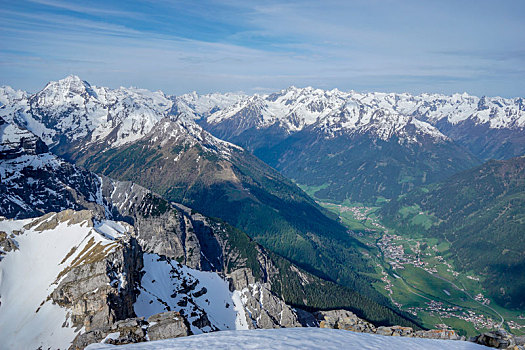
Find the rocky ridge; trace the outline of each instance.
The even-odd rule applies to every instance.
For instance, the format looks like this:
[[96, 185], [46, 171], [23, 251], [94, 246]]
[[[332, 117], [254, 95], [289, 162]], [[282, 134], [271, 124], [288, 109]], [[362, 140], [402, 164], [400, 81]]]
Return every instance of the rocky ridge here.
[[50, 211], [60, 211], [66, 209], [94, 209], [94, 203], [103, 204], [99, 193], [100, 181], [97, 176], [62, 160], [49, 152], [48, 148], [37, 136], [13, 123], [0, 118], [0, 194], [0, 215], [12, 218], [24, 218], [38, 216]]
[[[196, 274], [198, 270], [189, 269], [174, 261], [166, 272], [159, 272], [159, 264], [164, 264], [170, 259], [156, 254], [145, 254], [138, 242], [136, 230], [126, 223], [97, 219], [97, 214], [86, 210], [78, 212], [68, 210], [58, 213], [49, 213], [39, 218], [20, 221], [4, 220], [0, 222], [3, 258], [0, 264], [3, 274], [0, 284], [0, 318], [9, 317], [11, 311], [21, 311], [29, 307], [26, 318], [20, 320], [12, 314], [12, 327], [29, 319], [49, 318], [50, 323], [57, 317], [50, 316], [48, 307], [63, 316], [62, 322], [47, 327], [70, 329], [69, 336], [63, 336], [70, 341], [74, 339], [73, 348], [81, 348], [92, 341], [99, 341], [106, 337], [115, 343], [136, 342], [224, 329], [240, 328], [270, 328], [300, 325], [286, 321], [286, 312], [294, 319], [296, 312], [268, 290], [255, 301], [245, 293], [238, 299], [234, 299], [235, 291], [232, 286], [243, 286], [243, 281], [227, 274], [220, 277], [210, 271], [207, 276]], [[30, 265], [39, 259], [51, 264], [56, 261], [58, 268], [54, 274], [44, 267], [42, 274], [49, 275], [38, 295], [44, 299], [26, 300], [26, 308], [16, 308], [18, 290], [14, 290], [9, 281], [15, 278], [20, 267], [16, 262], [18, 254], [30, 254], [36, 234], [53, 246], [58, 237], [70, 236], [60, 244], [60, 248], [39, 253], [36, 257], [26, 257], [25, 263]], [[217, 304], [217, 283], [210, 285], [211, 277], [222, 283], [223, 293], [229, 302], [222, 311]], [[219, 318], [229, 310], [238, 325], [222, 323]], [[35, 331], [43, 345], [50, 346], [47, 331]], [[26, 289], [34, 288], [32, 274], [26, 274]], [[23, 334], [29, 330], [21, 325], [17, 332]], [[151, 287], [155, 282], [160, 283], [161, 289]], [[252, 285], [258, 287], [261, 283], [252, 279]], [[263, 307], [257, 300], [264, 301], [268, 303]], [[206, 304], [212, 302], [213, 308], [209, 310]], [[173, 287], [169, 287], [166, 281], [173, 281]], [[150, 295], [154, 296], [154, 303], [148, 299]], [[173, 295], [164, 297], [159, 292]], [[158, 263], [152, 269], [151, 261]], [[284, 311], [285, 317], [278, 318]], [[229, 288], [228, 278], [233, 289]]]
[[386, 336], [395, 336], [419, 338], [432, 339], [438, 339], [468, 341], [478, 344], [493, 348], [512, 350], [525, 350], [525, 337], [521, 336], [515, 336], [502, 329], [491, 332], [483, 333], [467, 339], [466, 337], [457, 335], [456, 331], [449, 329], [414, 330], [412, 327], [392, 326], [384, 326], [376, 327], [372, 324], [358, 317], [354, 314], [346, 310], [329, 310], [327, 311], [318, 311], [313, 314], [316, 322], [316, 326], [323, 328], [342, 329], [355, 332], [368, 333], [376, 334]]
[[[276, 327], [284, 325], [298, 325], [297, 317], [294, 312], [282, 299], [295, 303], [304, 303], [317, 305], [315, 288], [331, 288], [321, 281], [310, 276], [311, 282], [303, 287], [298, 295], [291, 295], [281, 280], [282, 269], [291, 269], [288, 277], [301, 282], [307, 273], [287, 264], [277, 267], [275, 261], [285, 261], [275, 255], [270, 258], [266, 251], [248, 238], [245, 234], [218, 220], [212, 220], [182, 205], [168, 202], [159, 196], [131, 182], [119, 182], [106, 177], [100, 177], [68, 163], [46, 151], [45, 156], [53, 166], [42, 166], [33, 160], [29, 166], [32, 173], [38, 174], [39, 191], [34, 190], [36, 181], [24, 171], [17, 176], [18, 182], [0, 196], [1, 201], [23, 205], [23, 210], [13, 206], [13, 210], [1, 213], [10, 218], [37, 216], [49, 209], [59, 211], [67, 208], [92, 210], [97, 220], [112, 219], [126, 222], [135, 228], [135, 237], [144, 252], [166, 257], [194, 269], [217, 272], [228, 278], [227, 274], [232, 273], [232, 282], [242, 293], [247, 306], [250, 310], [245, 314], [247, 327], [263, 327], [258, 323], [261, 319], [265, 327]], [[52, 196], [42, 197], [53, 201], [36, 201], [32, 198], [38, 191], [42, 192], [56, 193], [56, 202]], [[0, 159], [0, 163], [17, 162], [26, 154], [7, 160]], [[242, 280], [236, 281], [234, 271], [244, 269]], [[5, 246], [10, 249], [14, 245], [6, 238]], [[267, 309], [261, 307], [260, 300], [271, 307]], [[16, 201], [12, 199], [11, 192], [19, 194]], [[248, 254], [246, 250], [247, 246], [253, 250]], [[63, 176], [64, 183], [58, 182]], [[71, 181], [78, 178], [82, 181]], [[62, 192], [54, 189], [59, 188]]]

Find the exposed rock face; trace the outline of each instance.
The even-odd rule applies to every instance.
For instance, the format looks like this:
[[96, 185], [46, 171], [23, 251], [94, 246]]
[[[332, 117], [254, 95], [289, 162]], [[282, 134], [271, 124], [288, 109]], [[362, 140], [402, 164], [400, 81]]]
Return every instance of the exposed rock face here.
[[240, 297], [247, 312], [245, 314], [249, 328], [270, 328], [293, 327], [301, 327], [302, 325], [296, 312], [288, 305], [271, 292], [271, 287], [269, 283], [262, 283], [255, 280], [248, 269], [239, 269], [227, 275], [231, 278], [231, 282], [235, 289], [240, 291]]
[[458, 340], [463, 339], [464, 341], [464, 337], [462, 338], [458, 336], [454, 330], [440, 329], [431, 329], [433, 330], [423, 331], [416, 331], [414, 334], [415, 337], [433, 339], [441, 339]]
[[471, 338], [470, 337], [469, 341], [482, 345], [494, 348], [500, 349], [525, 350], [525, 337], [516, 337], [509, 333], [503, 329], [500, 330], [492, 332], [487, 332]]
[[116, 322], [110, 326], [94, 329], [78, 336], [74, 341], [70, 349], [79, 350], [84, 349], [87, 345], [98, 342], [116, 345], [158, 340], [187, 336], [191, 334], [186, 321], [183, 316], [176, 312], [166, 312], [150, 316], [147, 321], [142, 318], [130, 318]]
[[88, 210], [75, 211], [70, 209], [68, 209], [57, 213], [53, 212], [48, 213], [32, 221], [23, 227], [26, 229], [30, 229], [35, 227], [35, 230], [42, 232], [42, 231], [55, 229], [58, 225], [62, 223], [66, 223], [72, 225], [83, 223], [89, 227], [93, 227], [93, 215], [95, 214]]
[[[137, 238], [144, 250], [144, 251], [172, 258], [189, 267], [202, 270], [221, 271], [222, 263], [217, 258], [222, 252], [211, 229], [206, 225], [204, 217], [200, 216], [193, 220], [190, 209], [184, 211], [173, 206], [163, 199], [142, 187], [130, 182], [120, 182], [103, 177], [103, 186], [102, 193], [111, 215], [119, 220], [125, 221], [133, 225], [136, 229]], [[204, 251], [200, 245], [203, 240], [207, 246], [215, 245], [212, 252]]]
[[15, 124], [9, 123], [0, 117], [0, 159], [13, 159], [25, 154], [26, 155], [35, 155], [48, 152], [48, 148], [45, 143], [32, 133], [19, 127]]
[[177, 312], [171, 312], [167, 312], [154, 315], [148, 318], [149, 327], [147, 329], [147, 333], [150, 341], [186, 336], [191, 334], [184, 318]]
[[319, 327], [326, 328], [343, 329], [356, 332], [373, 333], [386, 336], [400, 336], [433, 339], [437, 339], [460, 340], [461, 338], [456, 334], [454, 330], [440, 329], [414, 331], [412, 327], [392, 326], [381, 326], [376, 328], [373, 324], [361, 319], [351, 312], [346, 310], [331, 310], [315, 312], [314, 315], [319, 323]]
[[223, 272], [230, 281], [232, 290], [240, 291], [242, 300], [246, 310], [247, 325], [251, 328], [273, 328], [301, 326], [295, 311], [271, 291], [272, 277], [279, 274], [279, 270], [273, 264], [262, 249], [257, 250], [257, 263], [261, 278], [254, 278], [254, 271], [246, 267], [246, 259], [229, 240], [228, 231], [225, 227], [182, 205], [171, 206], [168, 202], [137, 185], [127, 182], [117, 182], [103, 177], [103, 197], [112, 204], [111, 211], [114, 217], [134, 224], [136, 236], [145, 252], [159, 254], [175, 260], [191, 268], [207, 271]]
[[1, 259], [3, 254], [6, 254], [3, 252], [9, 252], [13, 250], [17, 250], [18, 248], [15, 241], [10, 237], [8, 236], [6, 232], [2, 231], [0, 231], [0, 261]]
[[120, 246], [113, 252], [106, 256], [93, 254], [86, 258], [88, 263], [72, 267], [51, 295], [52, 300], [61, 306], [71, 310], [71, 319], [75, 327], [84, 327], [88, 332], [92, 329], [108, 326], [119, 320], [125, 319], [134, 316], [133, 305], [136, 299], [136, 286], [140, 281], [142, 265], [142, 254], [141, 249], [135, 239], [131, 238], [126, 242], [120, 242]]
[[314, 315], [319, 321], [319, 328], [328, 328], [341, 329], [353, 331], [357, 332], [376, 333], [376, 327], [370, 323], [359, 318], [351, 312], [346, 310], [331, 310], [327, 311], [323, 311], [315, 312]]

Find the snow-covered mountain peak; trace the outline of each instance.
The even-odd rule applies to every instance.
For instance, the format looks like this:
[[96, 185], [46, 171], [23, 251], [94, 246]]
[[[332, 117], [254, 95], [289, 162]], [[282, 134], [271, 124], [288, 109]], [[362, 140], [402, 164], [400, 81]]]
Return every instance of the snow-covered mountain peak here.
[[292, 86], [288, 88], [272, 94], [266, 96], [266, 99], [270, 101], [285, 100], [283, 101], [290, 100], [306, 99], [319, 98], [327, 98], [339, 96], [342, 97], [348, 94], [343, 93], [336, 89], [330, 90], [326, 90], [315, 88], [309, 86], [302, 88]]
[[225, 94], [215, 93], [200, 95], [193, 91], [193, 92], [175, 97], [172, 98], [174, 105], [172, 112], [173, 114], [177, 114], [183, 112], [189, 115], [193, 114], [194, 118], [198, 118], [209, 115], [213, 113], [226, 108], [241, 100], [242, 100], [248, 97], [242, 93], [223, 93]]
[[0, 112], [0, 116], [7, 120], [12, 120], [28, 129], [38, 136], [51, 146], [55, 146], [65, 139], [69, 142], [98, 143], [104, 143], [113, 148], [136, 140], [147, 134], [157, 122], [167, 115], [172, 108], [173, 102], [160, 91], [152, 92], [144, 89], [132, 88], [122, 88], [114, 89], [93, 86], [76, 76], [69, 76], [61, 80], [48, 83], [42, 90], [31, 96], [22, 96], [17, 100], [13, 96], [21, 96], [8, 89], [0, 90], [0, 101], [6, 101]]
[[[14, 120], [54, 147], [64, 136], [69, 142], [100, 143], [113, 148], [137, 140], [148, 134], [159, 121], [170, 115], [184, 115], [187, 125], [192, 120], [202, 122], [208, 130], [220, 129], [219, 136], [225, 138], [229, 135], [239, 135], [249, 129], [267, 128], [275, 125], [289, 135], [308, 127], [321, 128], [329, 134], [337, 134], [344, 131], [354, 133], [357, 127], [363, 132], [374, 130], [396, 130], [409, 124], [417, 131], [417, 138], [426, 133], [437, 139], [444, 139], [443, 134], [429, 126], [442, 128], [445, 123], [453, 127], [459, 123], [469, 123], [495, 129], [510, 129], [517, 130], [525, 128], [525, 104], [522, 98], [508, 99], [497, 97], [476, 97], [465, 93], [449, 95], [369, 92], [364, 93], [293, 86], [275, 93], [266, 95], [246, 95], [242, 93], [216, 93], [201, 95], [194, 92], [178, 96], [167, 96], [160, 91], [154, 92], [136, 88], [123, 88], [113, 89], [93, 86], [76, 76], [69, 76], [58, 81], [49, 83], [43, 90], [32, 96], [6, 87], [0, 89], [0, 114], [6, 121]], [[380, 135], [392, 135], [396, 133], [384, 131]], [[420, 123], [401, 116], [415, 118]]]
[[449, 139], [437, 129], [428, 123], [417, 119], [411, 116], [403, 115], [387, 109], [377, 108], [372, 108], [362, 103], [358, 100], [348, 99], [340, 109], [326, 116], [313, 125], [314, 129], [320, 130], [329, 137], [345, 134], [349, 135], [360, 134], [370, 134], [382, 140], [386, 141], [395, 136], [403, 143], [414, 143], [421, 142], [421, 137], [429, 137], [435, 142], [440, 142]]
[[57, 81], [53, 81], [49, 82], [39, 94], [40, 96], [44, 96], [48, 97], [48, 101], [58, 102], [61, 101], [66, 101], [69, 99], [74, 98], [78, 95], [83, 95], [87, 94], [91, 96], [96, 99], [97, 97], [91, 86], [88, 82], [84, 81], [77, 76], [71, 75], [63, 79]]
[[0, 108], [4, 105], [8, 105], [21, 100], [27, 98], [28, 94], [27, 92], [20, 90], [16, 90], [9, 86], [0, 86]]
[[213, 136], [196, 123], [190, 115], [182, 113], [176, 116], [168, 116], [159, 121], [146, 137], [151, 145], [159, 145], [161, 148], [168, 144], [170, 145], [175, 144], [186, 147], [190, 147], [198, 145], [207, 151], [220, 156], [228, 157], [233, 149], [242, 150], [242, 148], [226, 141], [221, 140]]

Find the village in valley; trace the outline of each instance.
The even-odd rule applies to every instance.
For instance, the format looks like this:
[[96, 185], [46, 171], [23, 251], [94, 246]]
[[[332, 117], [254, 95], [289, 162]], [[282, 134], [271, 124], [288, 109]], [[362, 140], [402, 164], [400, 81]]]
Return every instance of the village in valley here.
[[[480, 283], [480, 277], [456, 271], [453, 266], [444, 256], [445, 247], [439, 246], [438, 242], [427, 238], [401, 235], [381, 224], [374, 214], [376, 208], [359, 205], [351, 206], [319, 202], [324, 206], [340, 215], [341, 221], [349, 227], [349, 233], [371, 249], [363, 254], [373, 260], [383, 284], [379, 288], [384, 290], [384, 294], [390, 298], [391, 302], [401, 310], [415, 316], [438, 320], [433, 326], [437, 328], [452, 328], [450, 324], [456, 325], [458, 320], [468, 323], [477, 331], [499, 329], [504, 322], [511, 330], [525, 331], [525, 316], [519, 315], [514, 319], [503, 318], [498, 311], [491, 306], [491, 300], [484, 295]], [[423, 278], [439, 282], [439, 290], [426, 290], [412, 284]], [[419, 296], [417, 306], [413, 301], [404, 303], [403, 293], [410, 293]], [[476, 293], [466, 289], [462, 280], [476, 286]]]

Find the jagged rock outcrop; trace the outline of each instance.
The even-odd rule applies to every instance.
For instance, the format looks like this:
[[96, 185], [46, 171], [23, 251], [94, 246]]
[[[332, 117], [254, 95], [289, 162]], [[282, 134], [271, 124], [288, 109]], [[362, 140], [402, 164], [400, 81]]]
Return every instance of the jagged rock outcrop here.
[[358, 332], [372, 333], [376, 333], [376, 327], [372, 324], [359, 318], [353, 313], [349, 311], [345, 310], [329, 310], [327, 311], [323, 311], [315, 312], [314, 315], [318, 321], [320, 328], [326, 328], [341, 329]]
[[413, 337], [431, 339], [465, 340], [465, 337], [460, 338], [454, 330], [447, 329], [415, 330], [411, 327], [395, 326], [381, 326], [376, 328], [374, 325], [358, 317], [352, 312], [345, 310], [330, 310], [315, 312], [314, 315], [318, 322], [319, 328], [325, 328], [342, 329], [356, 332], [371, 333], [387, 336], [396, 336]]
[[83, 256], [85, 261], [74, 261], [71, 267], [65, 274], [58, 286], [51, 295], [51, 299], [57, 304], [70, 310], [73, 325], [79, 328], [84, 327], [88, 332], [92, 329], [108, 326], [119, 320], [125, 319], [134, 316], [133, 304], [136, 299], [136, 285], [140, 282], [142, 265], [143, 267], [141, 248], [133, 237], [126, 241], [121, 241], [115, 251], [107, 255], [95, 247], [91, 249], [90, 253]]
[[525, 350], [525, 336], [517, 337], [502, 329], [496, 331], [483, 333], [474, 337], [470, 337], [469, 341], [482, 345], [490, 347], [499, 349], [518, 350]]
[[191, 334], [188, 326], [185, 320], [179, 313], [175, 312], [167, 312], [154, 315], [148, 318], [148, 324], [147, 333], [150, 341], [186, 336]]
[[271, 287], [269, 283], [263, 283], [256, 281], [249, 269], [239, 269], [227, 275], [231, 281], [231, 285], [240, 292], [240, 297], [246, 311], [245, 314], [249, 328], [270, 328], [293, 327], [301, 327], [302, 325], [296, 311], [279, 298], [271, 291]]
[[2, 231], [0, 231], [0, 260], [2, 259], [2, 255], [5, 255], [6, 252], [8, 252], [19, 249], [16, 243], [12, 238], [8, 236], [6, 232]]
[[[210, 228], [200, 223], [199, 228], [195, 227], [195, 221], [191, 217], [191, 209], [186, 213], [141, 186], [128, 182], [115, 181], [103, 176], [102, 194], [111, 216], [119, 220], [125, 221], [135, 226], [136, 230], [136, 237], [145, 251], [175, 259], [181, 263], [192, 268], [213, 271], [221, 270], [222, 263], [212, 256], [219, 256], [221, 252], [218, 246], [212, 254], [206, 254], [201, 247], [200, 242], [204, 240], [209, 247], [216, 240]], [[203, 217], [200, 221], [204, 221]]]
[[187, 336], [191, 334], [185, 318], [177, 312], [172, 311], [154, 315], [145, 320], [141, 317], [130, 318], [116, 322], [110, 326], [94, 329], [77, 336], [70, 348], [72, 350], [82, 350], [88, 345], [93, 343], [102, 342], [108, 344], [118, 345], [125, 344], [159, 340]]
[[257, 269], [260, 269], [262, 278], [255, 278], [252, 270], [246, 267], [247, 259], [230, 241], [229, 230], [224, 224], [218, 223], [180, 204], [173, 206], [161, 198], [139, 186], [128, 182], [117, 182], [103, 177], [103, 196], [112, 204], [111, 211], [114, 216], [134, 224], [136, 237], [146, 252], [162, 255], [198, 270], [221, 272], [230, 280], [232, 291], [239, 291], [246, 311], [247, 324], [251, 328], [273, 328], [302, 326], [295, 311], [271, 291], [271, 280], [278, 275], [279, 271], [261, 248], [257, 248], [256, 252]]

